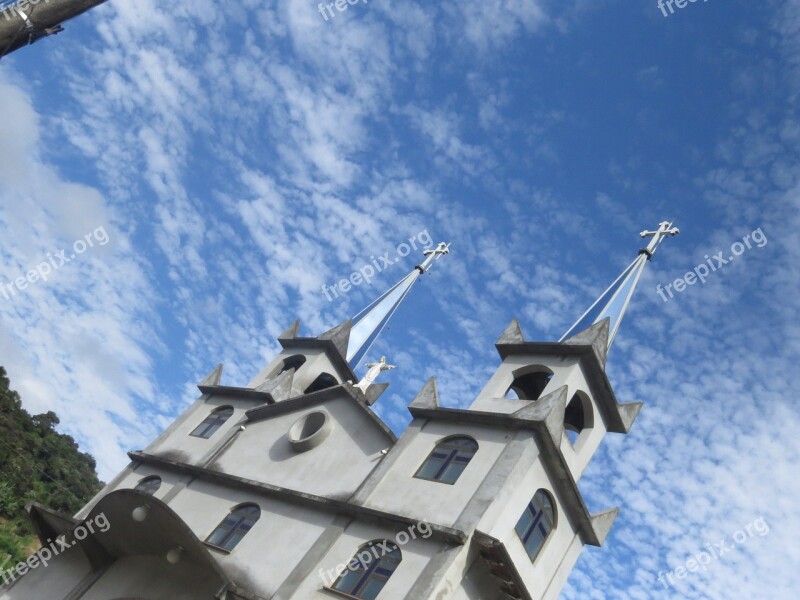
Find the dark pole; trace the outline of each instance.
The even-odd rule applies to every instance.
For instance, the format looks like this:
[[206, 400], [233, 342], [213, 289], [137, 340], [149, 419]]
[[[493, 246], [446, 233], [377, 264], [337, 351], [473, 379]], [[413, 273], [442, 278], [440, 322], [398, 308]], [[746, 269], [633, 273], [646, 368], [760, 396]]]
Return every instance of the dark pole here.
[[106, 1], [107, 0], [20, 0], [13, 3], [0, 2], [0, 58], [22, 47], [33, 43], [41, 38], [58, 33], [62, 30], [61, 24]]

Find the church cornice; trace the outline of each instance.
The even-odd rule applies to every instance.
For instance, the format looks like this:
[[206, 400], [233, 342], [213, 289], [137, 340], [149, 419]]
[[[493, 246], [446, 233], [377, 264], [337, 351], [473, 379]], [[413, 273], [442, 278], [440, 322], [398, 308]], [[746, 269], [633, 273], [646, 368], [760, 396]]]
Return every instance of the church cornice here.
[[264, 404], [247, 410], [245, 414], [250, 422], [254, 422], [269, 419], [275, 416], [282, 415], [337, 399], [346, 399], [358, 407], [380, 430], [392, 444], [397, 443], [397, 437], [385, 423], [369, 406], [375, 401], [370, 397], [372, 393], [380, 393], [386, 388], [382, 386], [371, 386], [366, 395], [349, 383], [345, 383], [318, 391], [273, 403]]
[[[344, 515], [384, 525], [387, 521], [405, 528], [418, 523], [418, 519], [378, 510], [349, 502], [320, 496], [252, 480], [137, 451], [132, 451], [127, 454], [135, 462], [157, 466], [177, 473], [189, 475], [201, 480], [235, 488], [289, 502], [293, 504]], [[437, 524], [428, 523], [432, 531], [432, 536], [443, 542], [455, 545], [464, 545], [469, 537], [464, 531]]]
[[264, 392], [251, 388], [215, 385], [205, 385], [199, 384], [198, 388], [202, 393], [209, 396], [218, 395], [230, 396], [241, 399], [253, 400], [261, 404], [274, 404], [275, 400], [269, 392]]

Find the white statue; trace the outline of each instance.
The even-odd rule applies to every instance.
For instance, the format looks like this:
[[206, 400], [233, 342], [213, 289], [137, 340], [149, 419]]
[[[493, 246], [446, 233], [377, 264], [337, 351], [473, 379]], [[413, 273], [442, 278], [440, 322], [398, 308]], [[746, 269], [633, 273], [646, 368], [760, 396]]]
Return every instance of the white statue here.
[[391, 370], [397, 367], [387, 364], [385, 356], [381, 356], [380, 362], [367, 364], [368, 370], [364, 377], [355, 387], [360, 388], [365, 394], [368, 388], [374, 383], [381, 372]]

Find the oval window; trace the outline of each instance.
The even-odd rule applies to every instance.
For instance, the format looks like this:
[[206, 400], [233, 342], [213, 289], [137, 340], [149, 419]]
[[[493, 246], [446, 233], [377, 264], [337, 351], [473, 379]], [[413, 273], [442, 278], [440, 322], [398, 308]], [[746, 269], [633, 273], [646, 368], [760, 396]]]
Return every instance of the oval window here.
[[331, 420], [328, 414], [322, 411], [316, 411], [308, 414], [300, 418], [293, 424], [288, 433], [289, 442], [296, 451], [303, 452], [311, 449], [322, 443], [330, 433], [332, 426]]

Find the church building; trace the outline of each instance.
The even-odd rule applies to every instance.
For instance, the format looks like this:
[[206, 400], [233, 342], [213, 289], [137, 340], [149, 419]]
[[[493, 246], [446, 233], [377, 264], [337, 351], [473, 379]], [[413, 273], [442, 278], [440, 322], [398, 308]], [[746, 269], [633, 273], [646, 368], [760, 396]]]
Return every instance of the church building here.
[[526, 341], [517, 320], [512, 321], [496, 342], [500, 364], [468, 408], [450, 408], [458, 399], [440, 398], [435, 379], [428, 381], [408, 406], [412, 420], [398, 438], [372, 409], [387, 386], [375, 381], [382, 371], [392, 368], [385, 359], [370, 364], [362, 379], [354, 371], [413, 285], [450, 249], [442, 243], [411, 273], [355, 317], [316, 337], [300, 337], [297, 322], [277, 338], [283, 350], [243, 388], [221, 385], [221, 364], [199, 383], [200, 397], [144, 450], [129, 452], [130, 464], [74, 517], [37, 504], [27, 510], [49, 560], [12, 577], [0, 591], [0, 600], [457, 600], [556, 600], [585, 545], [602, 546], [619, 511], [589, 512], [577, 484], [608, 433], [627, 434], [642, 403], [619, 404], [605, 371], [607, 355], [644, 268], [663, 239], [679, 232], [666, 222], [641, 236], [653, 238], [625, 271], [558, 342]]

